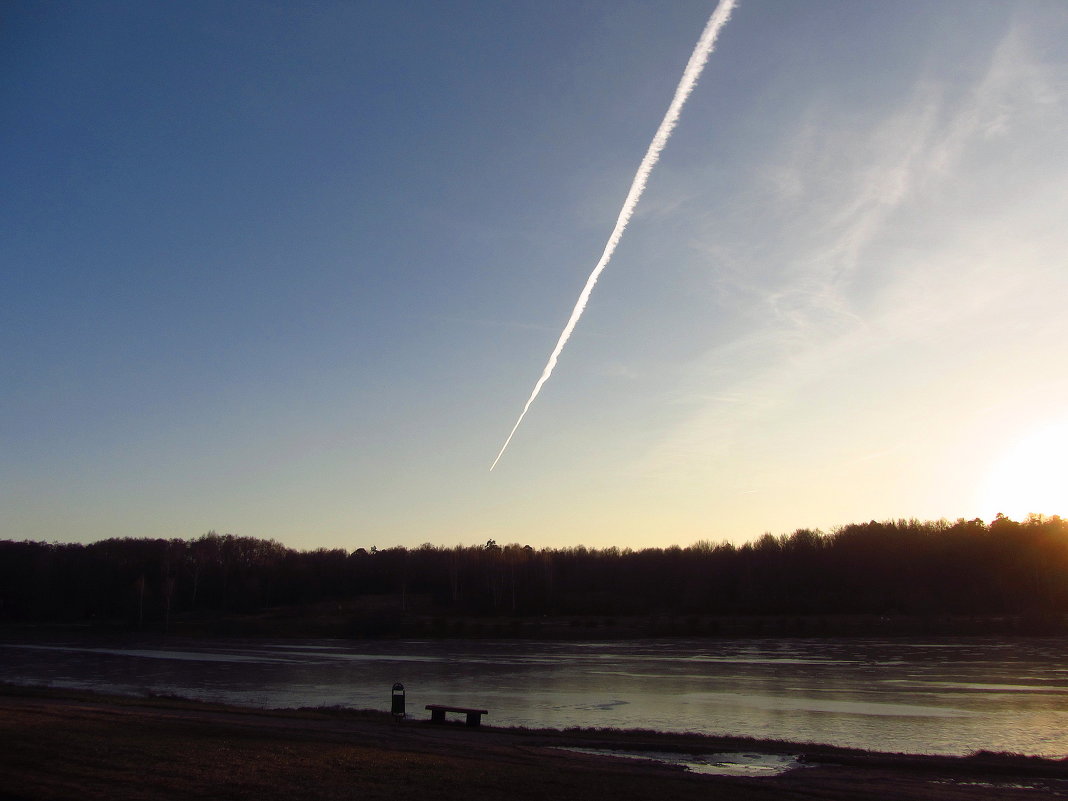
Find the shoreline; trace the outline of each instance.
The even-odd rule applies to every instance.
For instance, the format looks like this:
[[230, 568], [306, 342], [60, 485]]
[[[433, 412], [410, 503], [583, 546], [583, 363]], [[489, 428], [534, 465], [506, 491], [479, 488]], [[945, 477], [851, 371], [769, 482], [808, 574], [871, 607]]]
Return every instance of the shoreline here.
[[712, 641], [693, 639], [663, 641], [585, 641], [580, 647], [548, 641], [462, 641], [450, 644], [431, 641], [210, 638], [190, 640], [172, 636], [89, 636], [0, 639], [0, 682], [54, 685], [59, 689], [141, 697], [161, 694], [241, 706], [269, 707], [330, 706], [381, 709], [390, 705], [386, 690], [399, 680], [407, 686], [409, 711], [425, 701], [492, 705], [486, 724], [499, 726], [647, 728], [660, 732], [722, 734], [821, 743], [847, 748], [961, 757], [983, 749], [1058, 759], [1068, 755], [1068, 739], [1059, 723], [1065, 717], [1065, 682], [1057, 669], [1068, 656], [1068, 639], [1014, 640], [988, 638], [908, 640], [902, 649], [892, 640], [808, 640], [790, 644], [777, 640]]
[[[126, 697], [52, 688], [0, 685], [0, 736], [8, 745], [0, 751], [0, 798], [186, 798], [197, 795], [268, 799], [301, 798], [576, 798], [615, 796], [617, 800], [648, 797], [746, 799], [866, 797], [871, 800], [967, 799], [977, 801], [1033, 797], [1036, 792], [1068, 792], [1068, 760], [982, 752], [966, 757], [882, 753], [814, 744], [638, 730], [589, 729], [543, 730], [432, 724], [423, 719], [392, 720], [387, 711], [334, 709], [255, 709], [164, 697]], [[568, 749], [688, 754], [774, 754], [796, 756], [799, 766], [778, 775], [761, 778], [698, 774], [664, 763], [577, 752]]]
[[437, 640], [493, 639], [559, 641], [697, 639], [724, 640], [772, 637], [790, 639], [936, 637], [942, 639], [1003, 636], [1044, 638], [1068, 636], [1068, 618], [1064, 615], [984, 614], [881, 614], [869, 613], [741, 614], [688, 614], [663, 612], [643, 614], [478, 615], [456, 614], [412, 602], [413, 611], [404, 611], [392, 600], [374, 606], [353, 602], [273, 607], [249, 613], [178, 613], [166, 621], [150, 620], [141, 625], [123, 619], [65, 620], [26, 622], [0, 621], [0, 638], [23, 638], [65, 636], [284, 639], [321, 638], [357, 640], [426, 639]]

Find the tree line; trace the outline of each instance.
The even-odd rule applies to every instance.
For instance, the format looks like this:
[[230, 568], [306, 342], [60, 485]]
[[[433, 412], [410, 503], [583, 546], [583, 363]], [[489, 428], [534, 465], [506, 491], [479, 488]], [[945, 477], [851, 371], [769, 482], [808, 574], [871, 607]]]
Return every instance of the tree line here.
[[845, 525], [828, 533], [807, 528], [742, 544], [702, 541], [686, 547], [632, 549], [575, 547], [548, 549], [491, 541], [479, 546], [294, 550], [275, 541], [211, 532], [194, 539], [109, 539], [90, 544], [0, 541], [0, 619], [9, 623], [104, 622], [135, 627], [166, 627], [177, 617], [251, 614], [279, 608], [337, 604], [337, 608], [369, 609], [384, 617], [416, 613], [534, 619], [553, 616], [718, 615], [1028, 615], [1063, 616], [1068, 612], [1068, 520], [1032, 515], [1021, 523], [1000, 515], [988, 524], [980, 520], [934, 521], [902, 520]]

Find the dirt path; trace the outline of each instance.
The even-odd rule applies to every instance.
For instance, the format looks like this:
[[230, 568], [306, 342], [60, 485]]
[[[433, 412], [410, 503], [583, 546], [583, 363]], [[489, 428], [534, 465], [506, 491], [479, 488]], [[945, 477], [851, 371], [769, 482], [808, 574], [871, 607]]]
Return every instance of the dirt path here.
[[[383, 714], [334, 711], [270, 711], [215, 706], [177, 700], [120, 698], [0, 687], [0, 799], [349, 799], [602, 799], [752, 800], [805, 799], [888, 801], [979, 801], [1068, 797], [1068, 773], [1060, 763], [1027, 761], [976, 762], [947, 758], [909, 758], [833, 750], [809, 756], [812, 765], [776, 777], [757, 779], [698, 775], [657, 763], [586, 755], [563, 750], [559, 746], [710, 752], [758, 747], [752, 743], [694, 736], [599, 732], [536, 732], [430, 724], [424, 721], [393, 722]], [[771, 752], [785, 746], [766, 744]]]

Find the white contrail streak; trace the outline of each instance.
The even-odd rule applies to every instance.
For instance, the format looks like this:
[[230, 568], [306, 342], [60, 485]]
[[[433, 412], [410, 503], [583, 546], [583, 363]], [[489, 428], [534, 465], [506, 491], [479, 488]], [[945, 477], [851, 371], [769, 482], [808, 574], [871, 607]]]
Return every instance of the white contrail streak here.
[[712, 14], [685, 68], [670, 105], [639, 166], [603, 253], [588, 279], [545, 367], [522, 411], [492, 465], [490, 471], [496, 466], [522, 421], [555, 367], [559, 357], [584, 311], [595, 284], [611, 258], [646, 186], [649, 177], [678, 120], [682, 108], [692, 91], [714, 47], [719, 33], [735, 7], [735, 0], [721, 0]]

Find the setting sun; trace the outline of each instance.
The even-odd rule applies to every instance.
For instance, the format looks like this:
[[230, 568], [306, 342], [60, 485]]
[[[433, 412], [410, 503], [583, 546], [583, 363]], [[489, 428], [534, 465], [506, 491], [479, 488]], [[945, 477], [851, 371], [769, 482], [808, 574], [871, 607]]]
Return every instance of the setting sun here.
[[1019, 521], [1029, 513], [1062, 514], [1068, 504], [1068, 470], [1065, 463], [1068, 452], [1068, 420], [1062, 420], [1031, 431], [1013, 445], [993, 466], [988, 476], [983, 493], [984, 508], [991, 516], [999, 512]]

